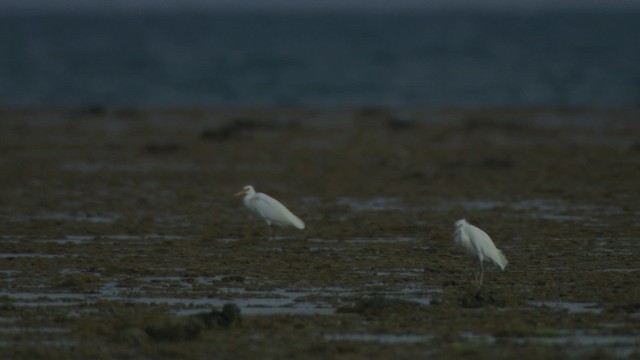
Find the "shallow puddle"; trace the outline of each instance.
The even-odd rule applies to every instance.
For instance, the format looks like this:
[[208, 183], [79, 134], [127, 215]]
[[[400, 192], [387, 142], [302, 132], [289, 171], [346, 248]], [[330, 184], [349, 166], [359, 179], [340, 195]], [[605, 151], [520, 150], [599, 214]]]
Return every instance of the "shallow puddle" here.
[[58, 212], [53, 212], [51, 213], [45, 213], [38, 215], [26, 217], [14, 217], [13, 221], [22, 221], [26, 222], [38, 220], [70, 221], [84, 222], [95, 223], [113, 223], [118, 219], [118, 215], [112, 215], [108, 216], [104, 215], [97, 215], [81, 214]]
[[527, 342], [540, 344], [548, 346], [570, 346], [576, 349], [576, 355], [592, 351], [601, 351], [619, 357], [627, 357], [633, 354], [640, 353], [640, 336], [636, 335], [601, 335], [583, 331], [579, 331], [575, 333], [549, 337], [544, 336], [536, 337], [529, 337], [522, 339], [512, 341], [519, 342]]
[[543, 219], [561, 222], [579, 222], [591, 224], [601, 224], [600, 217], [604, 215], [608, 216], [620, 214], [623, 211], [617, 207], [613, 206], [604, 207], [590, 204], [581, 204], [569, 203], [559, 200], [532, 199], [513, 202], [509, 202], [490, 200], [463, 200], [459, 201], [441, 200], [437, 202], [439, 208], [443, 210], [449, 210], [457, 208], [461, 208], [470, 211], [476, 211], [499, 210], [503, 212], [505, 216], [520, 217], [530, 219]]
[[[39, 258], [48, 259], [62, 257], [66, 255], [51, 254], [33, 253], [2, 253], [1, 255], [0, 253], [0, 258], [5, 259], [28, 258]], [[71, 256], [77, 256], [77, 254], [75, 254]]]
[[390, 197], [381, 197], [365, 199], [362, 199], [350, 197], [342, 197], [337, 200], [337, 204], [343, 206], [348, 206], [352, 212], [374, 211], [401, 210], [403, 206], [400, 198]]
[[380, 238], [355, 238], [336, 240], [338, 239], [327, 239], [315, 238], [309, 239], [306, 241], [317, 243], [334, 243], [341, 244], [339, 243], [350, 244], [365, 244], [369, 243], [374, 244], [384, 244], [404, 242], [414, 242], [419, 240], [415, 237], [399, 236], [398, 237]]
[[586, 313], [599, 313], [603, 310], [599, 304], [591, 302], [577, 302], [555, 301], [530, 301], [529, 304], [533, 306], [546, 307], [562, 310], [566, 310], [569, 314]]
[[534, 344], [552, 347], [557, 346], [571, 346], [575, 351], [574, 356], [593, 351], [600, 351], [618, 357], [626, 357], [640, 351], [640, 336], [633, 335], [618, 335], [598, 334], [592, 331], [585, 331], [555, 330], [556, 334], [550, 336], [542, 334], [536, 336], [514, 337], [498, 337], [491, 335], [468, 332], [462, 332], [458, 335], [463, 342], [487, 344], [494, 344], [499, 341], [503, 344], [507, 342], [518, 344]]
[[375, 342], [385, 344], [400, 344], [423, 343], [431, 340], [436, 336], [432, 335], [402, 334], [403, 335], [390, 334], [360, 334], [352, 333], [350, 334], [347, 333], [343, 334], [331, 334], [325, 335], [325, 339], [332, 341], [345, 341], [368, 342]]
[[[106, 281], [97, 292], [89, 294], [41, 292], [15, 292], [6, 290], [0, 291], [0, 296], [13, 305], [23, 307], [51, 307], [84, 305], [89, 306], [103, 300], [148, 304], [162, 304], [176, 307], [179, 313], [194, 311], [198, 309], [220, 308], [227, 303], [233, 303], [240, 307], [243, 314], [252, 315], [268, 315], [297, 314], [322, 315], [333, 314], [338, 306], [343, 303], [343, 299], [358, 298], [363, 291], [337, 287], [323, 288], [293, 289], [251, 290], [241, 286], [219, 286], [225, 283], [222, 276], [202, 276], [191, 278], [175, 276], [141, 276], [133, 278], [122, 279], [126, 283]], [[419, 285], [387, 291], [380, 291], [380, 286], [373, 284], [376, 295], [402, 299], [425, 305], [430, 304], [431, 294], [442, 292], [438, 289], [425, 290]], [[189, 296], [189, 291], [196, 284], [210, 286], [214, 284], [215, 295], [200, 297]], [[184, 295], [173, 297], [144, 295], [152, 293], [165, 293], [169, 291], [180, 292]], [[389, 273], [381, 273], [377, 276], [388, 276]]]

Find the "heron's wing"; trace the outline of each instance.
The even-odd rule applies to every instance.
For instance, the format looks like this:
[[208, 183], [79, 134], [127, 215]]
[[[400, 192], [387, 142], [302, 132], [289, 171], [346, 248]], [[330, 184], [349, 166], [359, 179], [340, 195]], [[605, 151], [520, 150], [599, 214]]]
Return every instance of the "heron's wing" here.
[[481, 229], [473, 225], [469, 224], [467, 228], [469, 235], [472, 239], [472, 243], [478, 253], [481, 253], [484, 257], [489, 259], [497, 265], [504, 269], [508, 262], [505, 257], [503, 253], [497, 248], [492, 240], [488, 234]]
[[300, 229], [304, 229], [304, 223], [296, 216], [277, 200], [268, 195], [259, 192], [252, 200], [252, 204], [256, 212], [261, 216], [270, 222], [282, 226], [294, 226]]

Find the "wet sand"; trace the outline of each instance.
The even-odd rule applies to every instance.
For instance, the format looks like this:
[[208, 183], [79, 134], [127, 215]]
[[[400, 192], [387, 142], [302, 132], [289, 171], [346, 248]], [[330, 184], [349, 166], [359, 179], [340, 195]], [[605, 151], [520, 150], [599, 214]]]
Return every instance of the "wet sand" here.
[[[640, 185], [640, 110], [489, 109], [483, 110], [333, 109], [241, 109], [151, 110], [89, 108], [73, 110], [0, 110], [0, 350], [8, 359], [165, 358], [201, 359], [274, 358], [414, 359], [421, 358], [640, 358]], [[452, 245], [453, 222], [463, 216], [488, 232], [510, 261], [504, 272], [488, 265], [483, 289], [473, 287], [475, 263]], [[251, 215], [234, 194], [248, 183], [280, 200], [307, 223], [306, 230], [278, 229], [276, 240], [268, 240], [267, 226]]]

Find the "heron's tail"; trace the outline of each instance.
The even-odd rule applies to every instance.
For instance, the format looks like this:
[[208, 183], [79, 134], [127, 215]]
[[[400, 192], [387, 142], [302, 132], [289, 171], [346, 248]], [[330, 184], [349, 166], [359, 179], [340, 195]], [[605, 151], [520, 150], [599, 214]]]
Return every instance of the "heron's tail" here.
[[508, 261], [505, 256], [501, 250], [497, 249], [497, 253], [498, 257], [497, 259], [494, 259], [497, 265], [501, 267], [502, 271], [508, 265]]
[[305, 228], [305, 225], [303, 221], [296, 216], [294, 215], [292, 219], [292, 222], [293, 226], [301, 230]]

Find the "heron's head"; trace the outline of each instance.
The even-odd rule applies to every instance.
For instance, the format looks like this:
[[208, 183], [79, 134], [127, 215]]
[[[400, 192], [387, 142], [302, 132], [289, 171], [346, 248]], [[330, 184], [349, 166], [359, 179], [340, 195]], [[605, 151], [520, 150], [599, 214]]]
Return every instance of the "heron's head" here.
[[455, 227], [457, 228], [463, 226], [467, 223], [466, 220], [467, 219], [460, 219], [456, 221], [455, 222]]
[[246, 195], [248, 194], [249, 195], [255, 194], [255, 190], [254, 190], [253, 186], [249, 185], [245, 186], [244, 186], [242, 190], [235, 194], [235, 196]]

